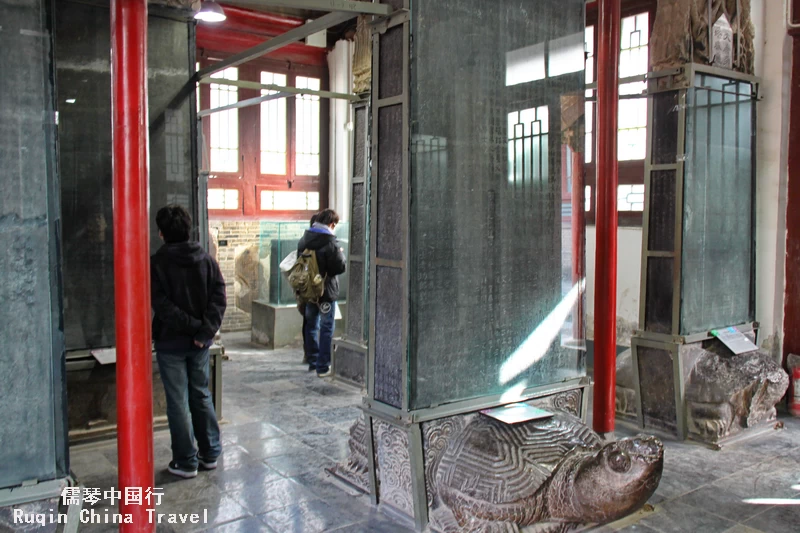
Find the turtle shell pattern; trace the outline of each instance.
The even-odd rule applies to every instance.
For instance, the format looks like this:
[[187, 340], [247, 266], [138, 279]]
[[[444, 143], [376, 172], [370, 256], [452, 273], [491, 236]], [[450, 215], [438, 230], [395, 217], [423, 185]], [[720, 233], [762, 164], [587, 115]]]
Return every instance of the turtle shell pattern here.
[[551, 476], [556, 467], [570, 451], [578, 447], [594, 450], [602, 447], [599, 436], [574, 416], [563, 412], [558, 412], [551, 418], [509, 425], [484, 415], [476, 416], [457, 438], [451, 440], [443, 457], [437, 473], [437, 485], [446, 500], [470, 501], [505, 507], [510, 504], [531, 505], [537, 492]]

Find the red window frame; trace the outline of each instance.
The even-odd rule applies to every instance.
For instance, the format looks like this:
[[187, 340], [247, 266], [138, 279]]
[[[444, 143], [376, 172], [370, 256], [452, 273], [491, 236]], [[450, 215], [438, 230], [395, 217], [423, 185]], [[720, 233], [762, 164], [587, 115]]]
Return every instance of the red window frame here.
[[[596, 115], [596, 108], [593, 116], [594, 126], [593, 131], [595, 136], [591, 145], [592, 153], [592, 163], [585, 163], [585, 186], [591, 186], [591, 197], [590, 208], [586, 213], [586, 225], [594, 225], [596, 214]], [[652, 35], [657, 5], [657, 0], [623, 0], [621, 8], [621, 18], [624, 18], [645, 13], [649, 14], [648, 22], [650, 35]], [[645, 160], [618, 161], [619, 170], [618, 181], [619, 185], [638, 185], [644, 183], [644, 174]], [[643, 216], [643, 211], [618, 211], [618, 225], [633, 227], [642, 226]], [[598, 26], [597, 2], [587, 4], [586, 15], [586, 27]], [[594, 33], [594, 72], [597, 73], [597, 31]]]
[[[329, 116], [330, 104], [328, 99], [320, 98], [320, 172], [318, 176], [296, 175], [295, 161], [296, 126], [295, 119], [295, 97], [287, 97], [287, 175], [261, 174], [261, 106], [255, 105], [238, 109], [239, 143], [239, 169], [238, 173], [212, 172], [208, 182], [208, 189], [239, 189], [239, 205], [236, 210], [222, 209], [208, 209], [209, 218], [215, 219], [246, 218], [292, 220], [307, 220], [314, 211], [280, 210], [260, 210], [260, 190], [319, 192], [319, 209], [328, 208], [329, 172]], [[301, 65], [278, 60], [261, 58], [239, 66], [238, 80], [260, 83], [262, 70], [287, 76], [287, 86], [295, 86], [295, 77], [300, 76], [319, 78], [321, 91], [328, 90], [329, 79], [327, 66]], [[206, 57], [199, 58], [200, 68], [211, 65], [229, 55], [204, 52]], [[200, 84], [200, 109], [208, 109], [210, 102], [210, 84]], [[261, 96], [261, 90], [239, 87], [238, 101]], [[202, 125], [207, 151], [210, 143], [210, 119], [204, 119]]]

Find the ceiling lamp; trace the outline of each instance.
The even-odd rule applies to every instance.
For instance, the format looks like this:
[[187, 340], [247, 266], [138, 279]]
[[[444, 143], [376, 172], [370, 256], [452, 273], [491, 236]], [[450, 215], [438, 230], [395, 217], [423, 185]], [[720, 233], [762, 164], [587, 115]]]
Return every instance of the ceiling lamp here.
[[206, 22], [221, 22], [225, 20], [226, 16], [222, 7], [216, 1], [207, 1], [203, 0], [200, 9], [194, 16], [195, 19]]

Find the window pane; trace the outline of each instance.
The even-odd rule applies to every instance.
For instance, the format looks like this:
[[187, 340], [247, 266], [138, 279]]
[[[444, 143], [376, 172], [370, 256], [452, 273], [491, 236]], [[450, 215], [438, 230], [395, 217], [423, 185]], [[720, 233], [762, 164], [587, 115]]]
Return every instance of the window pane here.
[[[298, 175], [315, 176], [319, 175], [320, 169], [320, 104], [318, 96], [306, 95], [296, 95], [296, 119], [295, 173]], [[320, 90], [320, 79], [296, 76], [296, 87], [314, 90]]]
[[549, 115], [547, 105], [536, 108], [531, 108], [508, 114], [508, 182], [520, 187], [528, 187], [541, 184], [547, 177], [549, 172], [548, 167], [547, 149], [548, 145]]
[[269, 191], [265, 190], [260, 192], [260, 210], [296, 211], [315, 211], [319, 210], [319, 192], [290, 191]]
[[[645, 158], [646, 154], [647, 116], [647, 102], [645, 98], [639, 99], [620, 99], [619, 108], [619, 121], [618, 160], [640, 160]], [[644, 13], [639, 15], [628, 17], [622, 20], [620, 63], [620, 78], [631, 77], [648, 73], [649, 13]], [[642, 94], [646, 88], [646, 82], [635, 82], [621, 85], [620, 90], [620, 95], [629, 95]]]
[[644, 184], [640, 184], [636, 185], [618, 185], [618, 211], [643, 211], [644, 205]]
[[[239, 159], [238, 148], [239, 144], [238, 131], [238, 110], [232, 109], [210, 115], [210, 137], [209, 141], [210, 151], [210, 171], [215, 172], [239, 172]], [[211, 83], [210, 88], [210, 108], [217, 108], [235, 103], [238, 99], [238, 87]], [[212, 78], [232, 80], [238, 80], [238, 68], [232, 67], [220, 72], [213, 74]]]
[[[261, 151], [261, 174], [286, 175], [287, 132], [286, 111], [286, 97], [261, 103], [261, 137], [260, 141]], [[286, 86], [286, 75], [267, 72], [261, 72], [261, 83]], [[276, 94], [278, 91], [262, 90], [261, 95]]]
[[208, 189], [208, 209], [229, 210], [237, 210], [239, 206], [239, 193], [238, 189]]
[[592, 203], [592, 199], [591, 195], [592, 191], [592, 187], [586, 184], [585, 189], [585, 211], [587, 212], [591, 211]]

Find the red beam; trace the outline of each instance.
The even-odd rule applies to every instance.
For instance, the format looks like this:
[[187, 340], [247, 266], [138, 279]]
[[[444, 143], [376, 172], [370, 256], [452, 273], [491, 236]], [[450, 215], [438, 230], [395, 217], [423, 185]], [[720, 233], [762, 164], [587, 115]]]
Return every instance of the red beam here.
[[[204, 25], [198, 25], [196, 36], [197, 48], [228, 54], [237, 53], [262, 43], [271, 37], [219, 28], [210, 28]], [[297, 43], [292, 43], [263, 57], [307, 65], [322, 66], [326, 65], [327, 50], [323, 48], [312, 47]]]
[[[152, 489], [154, 484], [153, 441], [151, 319], [149, 262], [147, 67], [147, 0], [111, 0], [111, 66], [113, 169], [115, 299], [117, 356], [116, 377], [117, 381], [118, 469], [120, 489], [124, 497], [126, 487]], [[156, 530], [146, 511], [154, 505], [126, 505], [124, 498], [120, 501], [120, 514], [132, 516], [132, 524], [122, 524], [119, 529], [125, 533], [150, 533]]]
[[595, 297], [594, 320], [594, 381], [593, 424], [595, 431], [602, 434], [614, 432], [615, 423], [616, 345], [617, 221], [617, 196], [618, 174], [617, 148], [618, 112], [618, 72], [620, 45], [620, 0], [599, 0], [598, 5], [599, 24], [597, 34], [598, 42], [597, 139], [597, 187]]
[[227, 18], [221, 26], [225, 29], [232, 29], [242, 31], [247, 31], [264, 35], [276, 35], [290, 30], [303, 25], [306, 22], [301, 18], [262, 12], [245, 9], [239, 7], [222, 4]]

